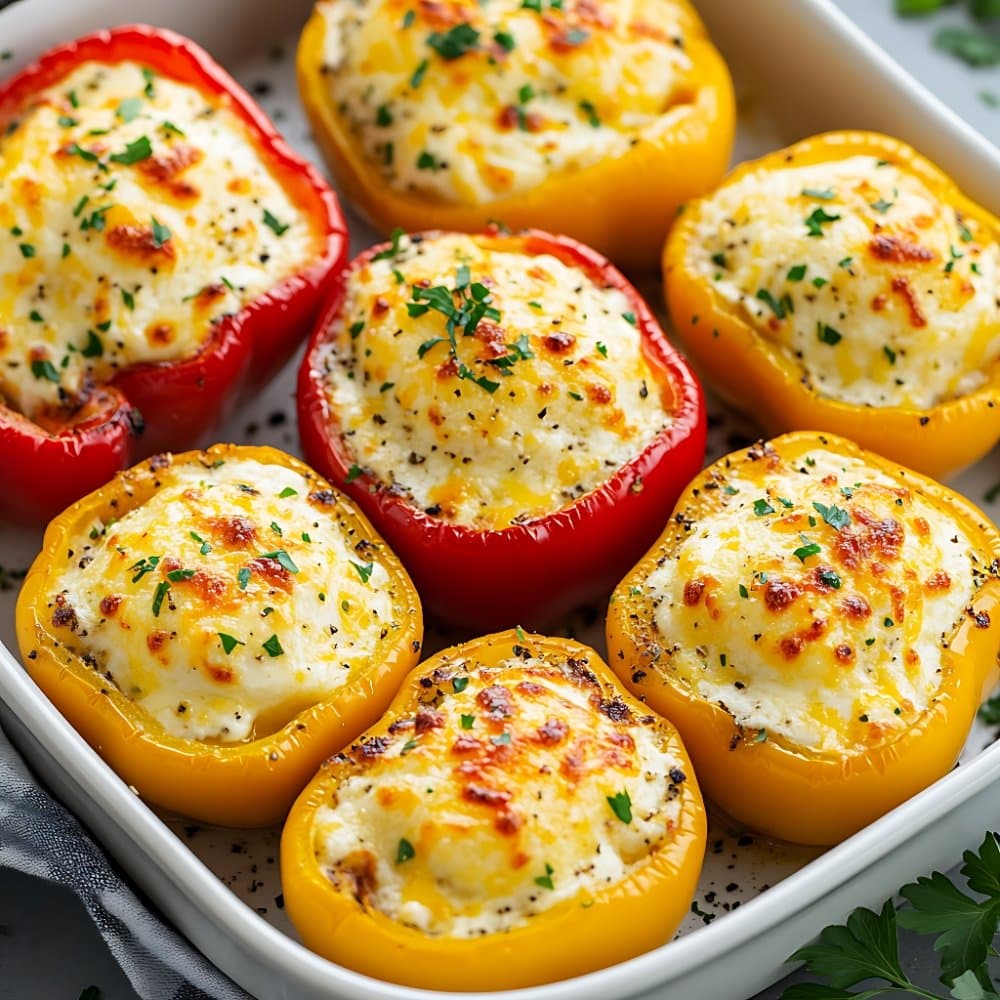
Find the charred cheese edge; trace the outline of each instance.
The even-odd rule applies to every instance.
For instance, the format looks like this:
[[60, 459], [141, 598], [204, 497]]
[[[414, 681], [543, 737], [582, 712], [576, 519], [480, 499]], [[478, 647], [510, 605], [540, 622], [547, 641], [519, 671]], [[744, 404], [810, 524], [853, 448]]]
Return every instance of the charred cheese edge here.
[[370, 736], [330, 762], [336, 785], [330, 802], [318, 808], [312, 831], [316, 860], [335, 888], [402, 924], [434, 937], [471, 938], [518, 928], [563, 900], [577, 899], [586, 906], [597, 892], [620, 883], [670, 841], [681, 812], [680, 789], [687, 777], [667, 745], [667, 725], [621, 698], [615, 686], [602, 682], [589, 670], [587, 657], [532, 650], [530, 636], [511, 658], [490, 666], [459, 656], [433, 669], [414, 712], [393, 717], [385, 736]]
[[290, 468], [249, 459], [233, 459], [218, 463], [174, 463], [158, 472], [158, 488], [151, 498], [112, 523], [95, 522], [69, 541], [70, 558], [62, 572], [54, 575], [48, 606], [52, 634], [175, 737], [229, 744], [255, 739], [278, 730], [299, 712], [330, 697], [364, 673], [401, 626], [393, 619], [397, 603], [383, 546], [355, 537], [356, 514], [343, 498]]
[[219, 320], [238, 311], [305, 265], [318, 250], [320, 234], [274, 176], [244, 122], [219, 98], [208, 98], [198, 90], [128, 61], [117, 64], [85, 63], [36, 97], [0, 134], [0, 401], [37, 421], [81, 406], [93, 387], [133, 364], [172, 361], [195, 356]]
[[943, 682], [942, 654], [989, 572], [989, 557], [978, 549], [962, 525], [919, 491], [857, 459], [818, 447], [791, 463], [767, 445], [758, 445], [744, 461], [712, 467], [697, 488], [697, 508], [677, 510], [675, 527], [655, 568], [638, 587], [658, 650], [654, 670], [670, 682], [731, 714], [745, 740], [779, 739], [808, 751], [850, 753], [887, 742], [918, 722], [934, 701]]
[[[345, 301], [319, 360], [328, 397], [354, 462], [429, 513], [457, 523], [491, 529], [554, 512], [590, 492], [651, 443], [670, 422], [657, 378], [646, 358], [629, 299], [618, 289], [599, 287], [585, 273], [548, 254], [531, 255], [497, 247], [490, 237], [448, 235], [425, 239], [400, 237], [395, 248], [348, 271]], [[454, 352], [449, 343], [448, 324], [457, 321]]]
[[670, 131], [696, 85], [685, 41], [702, 30], [686, 8], [670, 0], [533, 0], [491, 0], [478, 4], [412, 2], [405, 0], [322, 0], [316, 8], [324, 23], [323, 71], [329, 102], [370, 166], [394, 189], [459, 204], [482, 204], [536, 187], [554, 174], [584, 168], [604, 159], [621, 157], [635, 143]]
[[829, 162], [753, 170], [702, 202], [690, 253], [692, 265], [718, 295], [801, 370], [803, 379], [817, 394], [856, 405], [928, 408], [968, 393], [981, 386], [1000, 357], [1000, 247], [987, 227], [940, 200], [914, 172], [872, 156], [857, 155]]

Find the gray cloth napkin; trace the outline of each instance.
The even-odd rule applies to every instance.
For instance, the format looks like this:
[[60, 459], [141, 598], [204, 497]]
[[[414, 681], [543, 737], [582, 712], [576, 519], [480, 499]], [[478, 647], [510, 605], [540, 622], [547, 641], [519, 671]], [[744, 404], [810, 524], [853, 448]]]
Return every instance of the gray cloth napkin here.
[[0, 865], [70, 888], [82, 902], [119, 965], [143, 1000], [247, 1000], [250, 996], [214, 967], [182, 937], [152, 912], [137, 896], [74, 817], [42, 789], [0, 729]]

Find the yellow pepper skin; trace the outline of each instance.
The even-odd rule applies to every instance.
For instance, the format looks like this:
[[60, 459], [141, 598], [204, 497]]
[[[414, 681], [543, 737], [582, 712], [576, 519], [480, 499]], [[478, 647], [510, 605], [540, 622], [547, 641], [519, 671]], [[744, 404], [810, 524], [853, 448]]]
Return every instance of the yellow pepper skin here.
[[595, 248], [625, 269], [654, 269], [672, 218], [684, 201], [710, 191], [724, 176], [732, 151], [735, 123], [735, 100], [729, 71], [688, 1], [682, 0], [687, 41], [684, 50], [692, 62], [687, 85], [691, 100], [672, 109], [677, 119], [655, 139], [643, 138], [622, 155], [577, 170], [555, 174], [533, 189], [475, 205], [451, 204], [393, 190], [367, 162], [343, 126], [330, 99], [327, 80], [322, 73], [324, 25], [320, 15], [314, 11], [301, 36], [297, 58], [299, 91], [316, 140], [342, 192], [386, 235], [397, 226], [409, 232], [438, 229], [477, 232], [497, 221], [514, 231], [532, 227], [572, 237]]
[[[942, 478], [982, 458], [1000, 439], [1000, 363], [993, 364], [979, 388], [924, 409], [909, 405], [863, 406], [820, 394], [803, 378], [802, 371], [780, 346], [762, 335], [716, 291], [710, 276], [697, 272], [691, 263], [707, 198], [689, 203], [671, 231], [663, 252], [665, 292], [672, 323], [697, 369], [725, 400], [747, 414], [766, 436], [807, 427], [841, 435], [865, 447], [935, 478]], [[848, 131], [816, 136], [736, 168], [720, 191], [755, 171], [827, 163], [856, 156], [874, 156], [916, 177], [941, 201], [975, 223], [994, 241], [1000, 239], [1000, 221], [981, 206], [964, 197], [951, 178], [904, 143], [880, 134]], [[818, 205], [836, 213], [836, 203], [818, 201], [804, 208], [803, 215]], [[747, 296], [752, 301], [755, 291], [749, 288]], [[866, 267], [864, 260], [851, 266]], [[932, 266], [946, 267], [943, 260]]]
[[[516, 629], [480, 638], [441, 652], [414, 670], [385, 717], [348, 751], [329, 760], [294, 805], [283, 832], [280, 858], [286, 911], [308, 948], [351, 969], [407, 986], [443, 990], [479, 991], [517, 988], [564, 979], [618, 962], [665, 943], [688, 911], [702, 863], [706, 833], [705, 811], [684, 748], [672, 726], [626, 695], [594, 650], [568, 639], [541, 637]], [[588, 862], [571, 863], [582, 851], [589, 857], [602, 835], [607, 861], [609, 838], [641, 821], [639, 801], [648, 768], [615, 756], [620, 748], [629, 756], [629, 731], [639, 743], [649, 738], [672, 765], [668, 795], [654, 811], [666, 831], [652, 853], [633, 828], [639, 848], [620, 880], [587, 882]], [[516, 912], [512, 927], [465, 934], [427, 933], [374, 905], [381, 875], [403, 878], [400, 907], [420, 897], [434, 916], [471, 912], [473, 921], [505, 919], [496, 899], [508, 891]], [[323, 809], [360, 802], [363, 848], [324, 864]], [[632, 791], [631, 814], [619, 815], [608, 797]], [[577, 710], [597, 718], [593, 731], [565, 706], [575, 697]], [[545, 894], [559, 889], [566, 878], [576, 880], [567, 893], [546, 906]]]
[[[662, 537], [614, 591], [607, 621], [609, 662], [633, 693], [676, 725], [689, 749], [707, 798], [740, 823], [781, 840], [827, 846], [846, 838], [947, 773], [957, 759], [981, 701], [996, 683], [1000, 634], [1000, 535], [978, 508], [945, 487], [832, 435], [798, 431], [728, 456], [698, 475], [681, 497]], [[899, 695], [884, 664], [890, 654], [909, 665], [919, 643], [912, 633], [928, 615], [931, 588], [950, 584], [933, 563], [914, 567], [897, 546], [921, 519], [884, 512], [900, 510], [892, 496], [908, 506], [917, 498], [964, 530], [975, 554], [974, 599], [958, 610], [951, 634], [934, 635], [940, 673], [924, 704], [916, 706]], [[836, 501], [816, 508], [809, 493], [779, 495], [788, 478], [768, 488], [783, 469], [803, 480], [821, 450], [845, 463], [859, 460], [897, 485], [881, 489], [887, 507], [873, 519], [875, 487], [858, 483], [854, 465], [848, 482], [828, 482]], [[759, 699], [776, 690], [769, 719], [790, 722], [795, 704], [787, 693], [802, 686], [811, 710], [803, 724], [815, 733], [845, 699], [856, 697], [836, 720], [844, 741], [813, 745], [758, 726], [732, 708], [742, 692]], [[713, 547], [715, 574], [691, 579], [693, 540], [704, 538]], [[769, 517], [778, 555], [769, 563], [744, 539]], [[899, 578], [909, 581], [921, 596], [885, 618], [880, 596], [893, 595]], [[701, 644], [701, 661], [691, 670], [679, 649], [693, 623]], [[672, 590], [649, 585], [652, 573], [670, 574]], [[721, 568], [731, 550], [741, 583]], [[715, 646], [719, 636], [739, 635], [733, 645]], [[731, 509], [741, 520], [722, 523], [718, 518]], [[722, 677], [718, 687], [703, 687], [706, 677]], [[867, 706], [880, 705], [881, 716], [869, 719]], [[816, 548], [791, 550], [807, 540]], [[733, 524], [731, 533], [717, 529], [721, 523]], [[671, 622], [669, 635], [656, 622]]]
[[200, 452], [159, 455], [117, 475], [110, 483], [75, 503], [49, 524], [42, 549], [27, 576], [17, 604], [16, 628], [23, 661], [30, 676], [73, 726], [127, 783], [147, 801], [201, 821], [225, 826], [252, 827], [278, 824], [322, 760], [352, 740], [385, 709], [404, 675], [418, 659], [423, 626], [419, 598], [400, 562], [384, 548], [380, 558], [386, 567], [400, 628], [389, 633], [370, 665], [328, 699], [301, 710], [274, 732], [232, 743], [178, 737], [69, 648], [52, 623], [52, 595], [60, 592], [60, 576], [80, 558], [73, 550], [96, 522], [110, 525], [154, 496], [163, 468], [192, 464], [206, 469], [242, 458], [299, 472], [321, 496], [314, 516], [334, 518], [353, 529], [351, 540], [385, 546], [363, 515], [305, 464], [273, 448], [221, 444]]

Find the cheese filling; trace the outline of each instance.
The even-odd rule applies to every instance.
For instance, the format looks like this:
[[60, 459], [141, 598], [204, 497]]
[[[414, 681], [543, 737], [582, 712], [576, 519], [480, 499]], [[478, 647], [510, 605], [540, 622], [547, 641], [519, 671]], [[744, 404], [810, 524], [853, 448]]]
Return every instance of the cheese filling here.
[[553, 512], [593, 490], [647, 446], [670, 422], [657, 375], [646, 358], [629, 299], [617, 289], [600, 287], [579, 270], [547, 254], [531, 255], [491, 248], [490, 238], [451, 235], [415, 242], [401, 237], [396, 248], [349, 272], [344, 306], [321, 358], [329, 400], [354, 461], [427, 512], [458, 523], [493, 529]]
[[690, 13], [672, 1], [644, 0], [486, 0], [478, 4], [410, 2], [406, 0], [322, 0], [317, 7], [325, 23], [324, 74], [333, 108], [369, 165], [395, 190], [420, 193], [449, 203], [481, 204], [536, 187], [555, 173], [576, 170], [625, 153], [633, 144], [671, 130], [680, 106], [691, 101], [692, 63], [684, 44], [695, 30]]
[[389, 736], [370, 738], [334, 761], [345, 770], [332, 803], [317, 810], [314, 839], [317, 861], [335, 885], [367, 906], [428, 935], [467, 938], [514, 929], [562, 901], [576, 899], [588, 906], [594, 894], [619, 883], [668, 841], [680, 817], [679, 787], [687, 777], [664, 746], [663, 726], [651, 716], [637, 717], [610, 685], [603, 685], [588, 671], [586, 659], [536, 658], [522, 646], [518, 656], [491, 668], [463, 659], [435, 672], [425, 700], [415, 715], [393, 720]]
[[233, 314], [303, 266], [314, 251], [317, 236], [263, 160], [246, 127], [221, 99], [209, 100], [193, 87], [158, 75], [134, 62], [106, 65], [90, 62], [80, 66], [43, 93], [0, 133], [0, 401], [40, 422], [80, 407], [95, 384], [110, 381], [118, 371], [138, 363], [175, 361], [196, 354], [221, 318]]
[[1000, 356], [1000, 247], [986, 227], [939, 200], [914, 173], [870, 156], [856, 156], [838, 161], [755, 171], [718, 191], [701, 205], [698, 229], [690, 251], [694, 266], [745, 319], [802, 371], [803, 377], [818, 394], [857, 405], [931, 407], [981, 387]]
[[158, 492], [114, 523], [94, 523], [89, 536], [74, 543], [72, 562], [60, 579], [61, 590], [51, 596], [52, 627], [60, 639], [175, 737], [231, 743], [258, 738], [277, 730], [302, 710], [328, 698], [367, 669], [397, 625], [393, 620], [393, 591], [380, 546], [352, 539], [354, 517], [329, 490], [318, 490], [300, 472], [241, 458], [210, 467], [194, 463], [163, 468]]
[[942, 654], [989, 568], [963, 528], [925, 497], [858, 460], [818, 449], [799, 463], [788, 463], [769, 449], [754, 462], [739, 463], [708, 479], [711, 489], [699, 491], [710, 512], [682, 512], [676, 543], [642, 588], [650, 606], [660, 653], [657, 668], [704, 700], [718, 704], [730, 713], [748, 740], [778, 737], [814, 751], [845, 751], [885, 742], [914, 725], [935, 699], [942, 682]]

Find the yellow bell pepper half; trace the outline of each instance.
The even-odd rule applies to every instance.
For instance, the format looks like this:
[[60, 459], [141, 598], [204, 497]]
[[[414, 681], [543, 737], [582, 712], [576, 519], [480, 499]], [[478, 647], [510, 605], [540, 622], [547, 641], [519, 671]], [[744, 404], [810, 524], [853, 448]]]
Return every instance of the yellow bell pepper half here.
[[[353, 504], [300, 461], [272, 448], [220, 444], [202, 452], [157, 456], [124, 472], [53, 519], [18, 599], [16, 625], [23, 661], [32, 679], [77, 730], [143, 799], [199, 820], [226, 826], [263, 826], [280, 822], [321, 761], [351, 741], [380, 715], [419, 656], [423, 624], [419, 599], [404, 569]], [[321, 610], [319, 623], [293, 618], [292, 597], [342, 600], [319, 544], [324, 535], [344, 537], [357, 564], [343, 568], [361, 595], [354, 611], [374, 652], [368, 659], [332, 664], [345, 679], [333, 687], [301, 687], [336, 641]], [[281, 468], [290, 485], [269, 499], [278, 508], [298, 501], [308, 521], [254, 519], [266, 488], [260, 482], [239, 484], [243, 507], [218, 507], [213, 497], [224, 491], [214, 477], [237, 462], [254, 462], [253, 469]], [[203, 737], [182, 734], [163, 713], [181, 720], [243, 717], [261, 675], [275, 670], [280, 704], [259, 700], [254, 726], [244, 737], [228, 740], [216, 730]], [[193, 491], [157, 510], [158, 524], [133, 530], [128, 515], [154, 499], [161, 486], [189, 473]], [[373, 589], [357, 575], [379, 581], [391, 609], [391, 621], [369, 622], [361, 601]], [[99, 611], [72, 606], [67, 581], [72, 579], [75, 593], [101, 594]], [[111, 674], [115, 645], [127, 652], [121, 689]], [[84, 566], [99, 574], [81, 585], [79, 574]], [[340, 636], [354, 627], [344, 610]], [[334, 659], [350, 660], [353, 640]], [[141, 696], [159, 697], [155, 705]]]
[[[601, 251], [618, 265], [627, 268], [654, 268], [672, 218], [685, 200], [706, 193], [722, 179], [731, 157], [735, 124], [735, 101], [729, 71], [688, 0], [672, 0], [685, 36], [684, 51], [689, 62], [677, 91], [685, 96], [665, 112], [671, 119], [654, 134], [640, 136], [624, 153], [598, 161], [591, 166], [555, 173], [533, 188], [477, 204], [452, 203], [417, 192], [400, 191], [389, 185], [362, 151], [335, 107], [337, 92], [324, 68], [325, 25], [321, 12], [315, 11], [302, 33], [297, 59], [300, 94], [320, 148], [343, 193], [386, 235], [397, 226], [409, 232], [438, 229], [477, 232], [496, 221], [514, 231], [536, 228], [571, 236]], [[410, 30], [427, 33], [432, 26], [418, 20]], [[463, 58], [487, 58], [489, 49]], [[428, 59], [437, 58], [428, 47]]]
[[736, 820], [773, 837], [805, 844], [836, 844], [946, 774], [957, 760], [983, 696], [996, 684], [1000, 632], [1000, 535], [978, 508], [945, 487], [831, 435], [799, 431], [727, 456], [701, 473], [682, 495], [659, 541], [614, 591], [607, 622], [609, 662], [634, 694], [676, 725], [688, 747], [707, 798]]
[[445, 650], [416, 668], [383, 719], [348, 750], [327, 761], [290, 812], [280, 845], [283, 888], [288, 915], [309, 948], [353, 970], [412, 987], [446, 990], [510, 989], [559, 980], [619, 962], [666, 942], [689, 909], [705, 850], [706, 816], [689, 760], [673, 727], [626, 694], [593, 650], [569, 639], [541, 637], [517, 629], [481, 638]]
[[[962, 195], [950, 178], [904, 143], [872, 132], [837, 132], [817, 136], [738, 167], [713, 195], [689, 203], [668, 236], [663, 258], [666, 297], [674, 328], [697, 369], [724, 399], [742, 411], [767, 435], [805, 428], [830, 431], [926, 474], [941, 478], [983, 457], [1000, 439], [1000, 360], [996, 359], [995, 259], [1000, 220]], [[867, 174], [809, 185], [809, 172], [848, 162], [871, 167]], [[944, 391], [926, 395], [927, 383], [942, 371], [951, 373]], [[891, 171], [923, 186], [923, 190], [884, 180]], [[730, 271], [735, 257], [743, 260], [737, 277]], [[962, 323], [973, 327], [956, 340]], [[842, 251], [827, 259], [833, 246]]]

